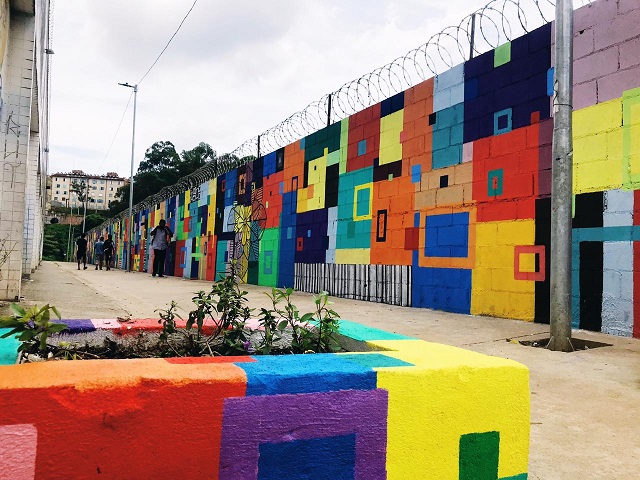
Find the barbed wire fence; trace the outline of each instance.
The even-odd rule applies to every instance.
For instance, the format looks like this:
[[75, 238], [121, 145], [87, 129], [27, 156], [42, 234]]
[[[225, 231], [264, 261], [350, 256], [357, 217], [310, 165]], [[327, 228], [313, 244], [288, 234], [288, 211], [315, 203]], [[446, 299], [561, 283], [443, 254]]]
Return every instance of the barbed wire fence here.
[[[135, 214], [251, 161], [266, 153], [270, 153], [333, 123], [356, 113], [464, 62], [534, 30], [554, 20], [555, 14], [555, 0], [491, 0], [489, 3], [463, 18], [457, 25], [447, 27], [430, 37], [427, 42], [386, 64], [374, 70], [346, 83], [336, 90], [323, 96], [269, 129], [254, 137], [248, 139], [230, 153], [218, 156], [197, 171], [137, 203], [132, 209]], [[96, 228], [103, 229], [106, 225], [119, 221], [128, 215], [127, 209]], [[576, 7], [585, 6], [596, 0], [577, 0]]]

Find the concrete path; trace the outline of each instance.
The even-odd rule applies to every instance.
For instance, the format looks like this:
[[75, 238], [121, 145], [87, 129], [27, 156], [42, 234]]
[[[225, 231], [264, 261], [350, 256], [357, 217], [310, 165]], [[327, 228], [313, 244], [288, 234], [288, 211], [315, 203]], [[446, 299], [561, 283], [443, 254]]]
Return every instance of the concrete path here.
[[[519, 321], [454, 314], [334, 298], [334, 308], [343, 318], [425, 340], [463, 347], [475, 351], [516, 360], [528, 366], [531, 373], [531, 440], [529, 478], [536, 480], [572, 479], [615, 480], [640, 478], [640, 341], [584, 331], [574, 331], [574, 337], [609, 343], [613, 346], [567, 354], [538, 349], [507, 342], [507, 338], [533, 339], [548, 336], [548, 326]], [[178, 279], [173, 277], [153, 278], [148, 274], [117, 271], [76, 270], [77, 265], [45, 261], [28, 282], [23, 283], [24, 303], [43, 305], [47, 302], [58, 307], [64, 318], [114, 318], [118, 316], [157, 317], [156, 310], [175, 300], [187, 310], [194, 291], [210, 289], [210, 282]], [[268, 306], [267, 288], [246, 285], [251, 306]], [[296, 292], [294, 302], [302, 312], [312, 311], [312, 295]]]

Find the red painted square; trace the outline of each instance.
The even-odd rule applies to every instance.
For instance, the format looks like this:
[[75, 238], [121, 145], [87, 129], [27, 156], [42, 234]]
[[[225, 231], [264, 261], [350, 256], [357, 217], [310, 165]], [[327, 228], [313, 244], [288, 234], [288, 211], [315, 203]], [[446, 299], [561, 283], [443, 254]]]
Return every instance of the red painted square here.
[[[517, 280], [540, 281], [544, 281], [546, 278], [545, 245], [520, 245], [518, 246], [514, 246], [514, 278]], [[520, 271], [520, 254], [535, 254], [538, 256], [539, 268], [537, 272], [524, 272]]]
[[418, 250], [419, 246], [419, 227], [411, 227], [405, 229], [405, 235], [404, 250]]
[[296, 250], [299, 252], [303, 251], [303, 237], [298, 237], [297, 239]]

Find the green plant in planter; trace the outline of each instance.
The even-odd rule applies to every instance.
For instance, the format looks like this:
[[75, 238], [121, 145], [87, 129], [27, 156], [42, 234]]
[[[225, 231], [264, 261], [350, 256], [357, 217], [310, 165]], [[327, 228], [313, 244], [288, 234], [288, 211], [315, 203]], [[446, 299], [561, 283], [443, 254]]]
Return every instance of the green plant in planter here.
[[18, 334], [18, 339], [21, 343], [17, 350], [21, 354], [35, 353], [46, 354], [48, 346], [47, 343], [47, 338], [52, 335], [68, 329], [67, 325], [51, 321], [51, 313], [52, 311], [59, 320], [61, 318], [59, 313], [55, 306], [46, 305], [41, 308], [34, 306], [26, 310], [21, 306], [13, 302], [10, 306], [13, 315], [0, 318], [0, 328], [10, 328], [11, 330], [0, 337], [4, 338]]
[[334, 352], [341, 349], [337, 340], [337, 336], [339, 329], [339, 314], [329, 307], [333, 303], [328, 300], [329, 295], [325, 290], [314, 296], [314, 302], [316, 306], [315, 321], [318, 329], [316, 343], [316, 352]]
[[263, 340], [256, 348], [257, 353], [269, 354], [273, 347], [273, 343], [282, 338], [284, 331], [288, 328], [291, 333], [291, 353], [309, 353], [334, 352], [340, 349], [337, 339], [339, 324], [339, 315], [329, 307], [328, 292], [322, 292], [314, 296], [316, 311], [301, 315], [297, 307], [291, 302], [292, 288], [280, 289], [273, 287], [271, 294], [266, 293], [272, 303], [272, 309], [261, 308], [260, 324], [264, 329]]

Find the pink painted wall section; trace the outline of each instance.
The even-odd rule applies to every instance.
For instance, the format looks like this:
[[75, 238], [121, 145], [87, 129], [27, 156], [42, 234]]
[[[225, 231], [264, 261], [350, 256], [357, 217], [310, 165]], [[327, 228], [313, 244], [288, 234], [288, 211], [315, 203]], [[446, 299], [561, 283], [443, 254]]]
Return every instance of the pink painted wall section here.
[[636, 0], [600, 0], [580, 9], [575, 13], [574, 29], [574, 109], [579, 109], [622, 97], [624, 91], [635, 88], [639, 85], [640, 71], [640, 3]]
[[2, 451], [0, 455], [0, 480], [31, 480], [35, 478], [36, 451], [37, 449], [37, 430], [35, 426], [30, 424], [15, 424], [13, 425], [0, 425], [0, 444]]

